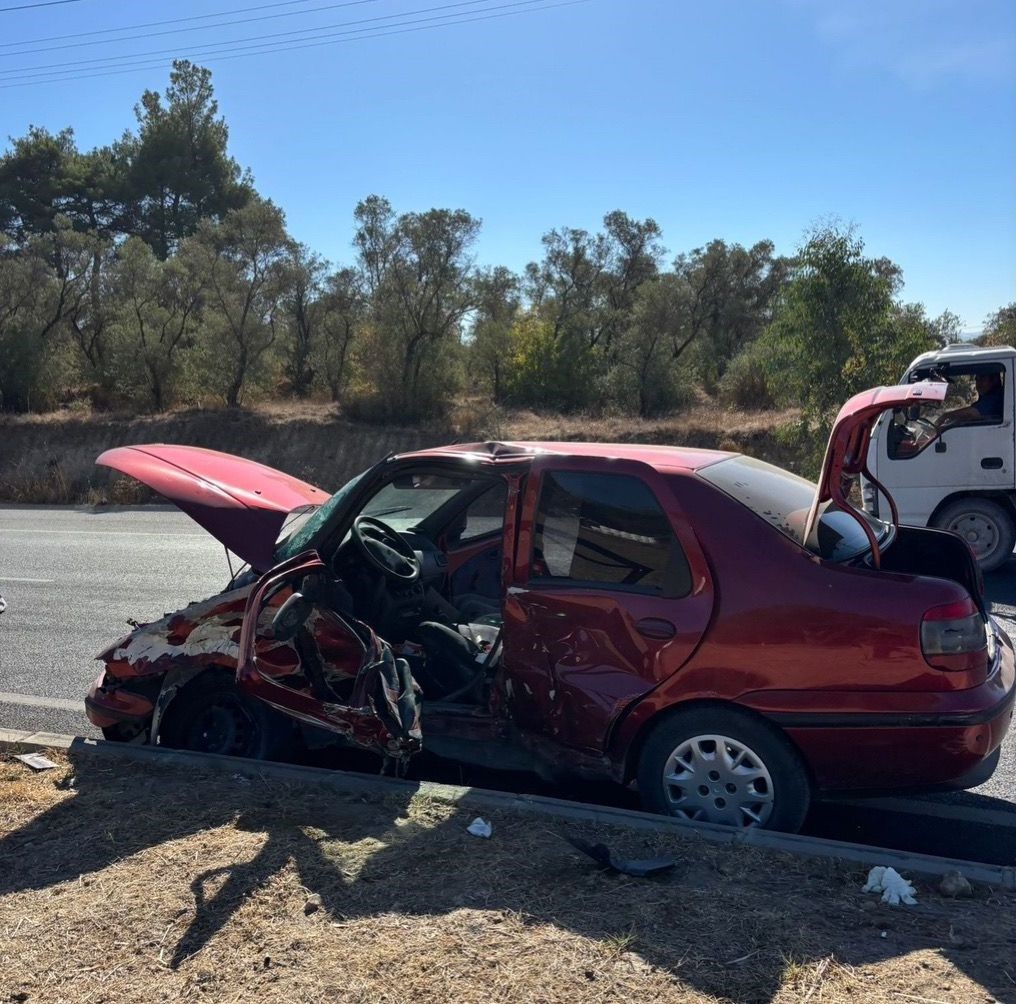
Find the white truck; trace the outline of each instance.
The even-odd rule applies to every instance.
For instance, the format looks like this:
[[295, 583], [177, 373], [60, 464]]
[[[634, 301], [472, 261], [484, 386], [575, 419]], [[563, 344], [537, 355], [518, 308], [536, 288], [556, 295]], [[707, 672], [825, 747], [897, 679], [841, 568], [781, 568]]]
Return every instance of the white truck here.
[[953, 344], [944, 349], [923, 354], [910, 364], [900, 383], [931, 379], [948, 381], [949, 390], [942, 404], [916, 406], [883, 415], [872, 435], [867, 460], [868, 478], [861, 477], [864, 508], [873, 515], [889, 516], [889, 502], [880, 487], [892, 494], [901, 524], [938, 527], [958, 533], [968, 542], [983, 571], [994, 571], [1011, 559], [1016, 541], [1016, 384], [1014, 380], [1016, 349], [1009, 347], [981, 348], [966, 344]]

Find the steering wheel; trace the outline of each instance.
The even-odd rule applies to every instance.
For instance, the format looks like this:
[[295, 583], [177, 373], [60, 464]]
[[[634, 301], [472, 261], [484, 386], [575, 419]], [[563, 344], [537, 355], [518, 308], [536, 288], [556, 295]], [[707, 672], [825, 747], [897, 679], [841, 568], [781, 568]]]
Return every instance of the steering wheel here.
[[351, 531], [351, 538], [358, 549], [373, 567], [387, 577], [403, 583], [415, 582], [421, 574], [421, 564], [408, 540], [400, 533], [379, 519], [362, 515], [354, 521]]

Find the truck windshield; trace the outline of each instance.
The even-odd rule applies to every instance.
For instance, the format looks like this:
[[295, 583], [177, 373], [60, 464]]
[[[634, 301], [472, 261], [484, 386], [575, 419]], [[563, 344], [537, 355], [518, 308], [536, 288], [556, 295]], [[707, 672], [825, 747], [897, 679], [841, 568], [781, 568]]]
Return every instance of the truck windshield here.
[[[737, 456], [700, 469], [699, 475], [742, 504], [793, 541], [824, 559], [836, 562], [850, 561], [864, 555], [870, 550], [869, 541], [853, 513], [848, 512], [829, 501], [819, 510], [819, 517], [807, 543], [801, 540], [808, 513], [817, 489], [815, 484], [773, 465], [746, 456]], [[892, 526], [861, 512], [859, 516], [867, 521], [880, 545], [892, 535]]]

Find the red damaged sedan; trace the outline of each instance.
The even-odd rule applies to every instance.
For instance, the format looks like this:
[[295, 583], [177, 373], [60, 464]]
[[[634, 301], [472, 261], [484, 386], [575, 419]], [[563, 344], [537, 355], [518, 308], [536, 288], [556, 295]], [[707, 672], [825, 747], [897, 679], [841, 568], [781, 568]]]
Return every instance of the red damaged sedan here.
[[864, 475], [870, 429], [882, 411], [943, 395], [943, 384], [924, 383], [866, 391], [847, 402], [837, 418], [818, 486], [761, 461], [731, 453], [655, 446], [561, 443], [488, 443], [450, 446], [387, 458], [333, 494], [241, 458], [189, 447], [160, 445], [113, 448], [97, 461], [144, 482], [179, 506], [250, 566], [221, 593], [137, 629], [99, 655], [106, 666], [87, 696], [88, 715], [107, 737], [266, 759], [333, 742], [368, 749], [398, 763], [422, 748], [467, 764], [635, 784], [647, 809], [695, 820], [795, 831], [805, 819], [811, 797], [826, 793], [973, 786], [991, 775], [1014, 710], [1013, 645], [986, 610], [978, 571], [966, 543], [951, 533], [878, 520], [850, 504], [851, 479]]

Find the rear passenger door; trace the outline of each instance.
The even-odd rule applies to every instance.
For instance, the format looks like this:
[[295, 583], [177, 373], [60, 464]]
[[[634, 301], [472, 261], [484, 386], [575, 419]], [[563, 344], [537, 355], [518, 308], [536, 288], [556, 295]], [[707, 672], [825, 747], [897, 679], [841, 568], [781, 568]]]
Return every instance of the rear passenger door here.
[[706, 628], [712, 607], [712, 586], [705, 560], [675, 496], [671, 478], [639, 462], [578, 458], [545, 457], [535, 461], [526, 487], [512, 576], [505, 600], [501, 689], [512, 720], [523, 730], [582, 751], [603, 751], [611, 725], [622, 711], [676, 671], [692, 654]]

